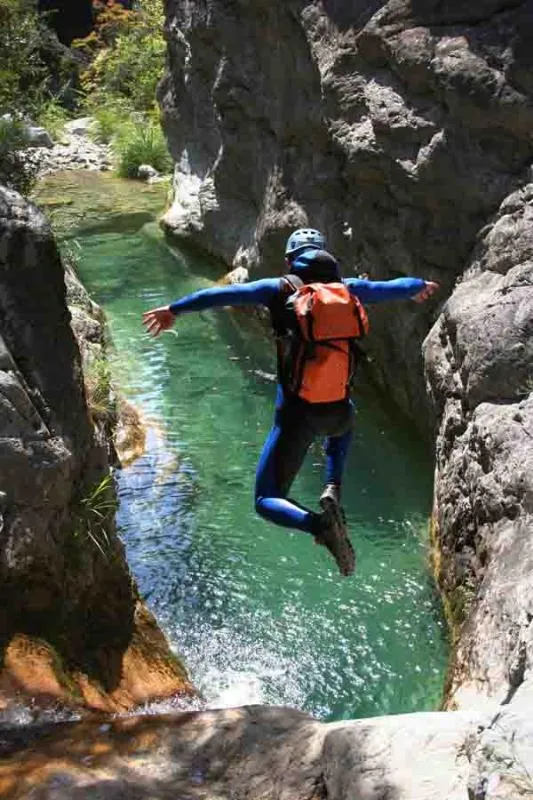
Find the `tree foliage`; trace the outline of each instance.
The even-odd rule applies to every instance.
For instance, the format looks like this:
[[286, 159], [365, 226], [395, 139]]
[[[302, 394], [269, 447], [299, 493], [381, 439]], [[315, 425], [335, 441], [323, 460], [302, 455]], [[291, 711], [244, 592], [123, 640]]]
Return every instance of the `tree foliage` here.
[[35, 0], [0, 0], [0, 113], [34, 113], [39, 106], [44, 86], [49, 73], [41, 55], [42, 24], [36, 9]]
[[164, 70], [166, 48], [163, 36], [163, 12], [161, 0], [139, 0], [131, 10], [126, 9], [116, 0], [95, 0], [93, 6], [95, 10], [95, 28], [87, 38], [75, 41], [75, 46], [90, 51], [92, 58], [91, 63], [82, 76], [82, 83], [85, 94], [95, 105], [119, 97], [128, 99], [133, 110], [146, 111], [154, 107], [156, 86]]

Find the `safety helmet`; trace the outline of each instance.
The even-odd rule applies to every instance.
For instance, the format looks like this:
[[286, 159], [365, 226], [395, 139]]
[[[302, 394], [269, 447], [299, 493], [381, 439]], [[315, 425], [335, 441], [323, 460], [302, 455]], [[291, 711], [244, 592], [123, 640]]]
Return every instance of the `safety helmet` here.
[[315, 229], [305, 228], [296, 230], [292, 233], [287, 241], [285, 251], [285, 256], [289, 257], [301, 250], [308, 247], [312, 247], [318, 249], [325, 249], [326, 245], [325, 238], [321, 232]]

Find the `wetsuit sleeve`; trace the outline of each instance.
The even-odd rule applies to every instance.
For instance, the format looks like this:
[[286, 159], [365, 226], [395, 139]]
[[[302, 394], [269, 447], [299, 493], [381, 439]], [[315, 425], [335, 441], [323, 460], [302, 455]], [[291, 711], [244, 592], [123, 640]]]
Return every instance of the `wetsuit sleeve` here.
[[425, 280], [417, 278], [403, 277], [385, 281], [373, 281], [365, 279], [345, 279], [345, 283], [348, 287], [350, 293], [356, 295], [362, 303], [376, 303], [398, 299], [407, 299], [413, 297], [425, 287]]
[[203, 310], [228, 306], [257, 305], [263, 305], [268, 306], [279, 291], [280, 285], [280, 278], [264, 279], [246, 283], [221, 286], [216, 286], [198, 291], [177, 300], [169, 305], [170, 310], [176, 315], [187, 312]]

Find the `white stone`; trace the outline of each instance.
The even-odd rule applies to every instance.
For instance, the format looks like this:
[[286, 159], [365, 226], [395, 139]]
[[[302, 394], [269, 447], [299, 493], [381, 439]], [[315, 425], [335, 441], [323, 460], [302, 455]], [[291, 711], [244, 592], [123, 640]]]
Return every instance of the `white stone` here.
[[147, 180], [159, 177], [158, 171], [152, 166], [148, 164], [143, 164], [138, 167], [137, 174], [138, 177], [143, 180]]

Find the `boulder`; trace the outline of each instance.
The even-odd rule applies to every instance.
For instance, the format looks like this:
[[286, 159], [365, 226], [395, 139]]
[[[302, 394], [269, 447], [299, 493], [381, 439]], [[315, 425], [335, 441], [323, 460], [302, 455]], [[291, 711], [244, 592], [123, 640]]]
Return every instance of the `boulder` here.
[[89, 116], [85, 117], [79, 118], [65, 122], [64, 131], [67, 136], [87, 136], [89, 133], [91, 128], [94, 124], [94, 118]]
[[142, 180], [148, 181], [155, 178], [159, 177], [159, 173], [155, 168], [148, 164], [143, 164], [138, 167], [137, 174], [138, 178]]
[[42, 147], [49, 148], [53, 147], [53, 141], [50, 135], [43, 127], [31, 125], [27, 125], [25, 129], [28, 143], [28, 147], [35, 148]]

